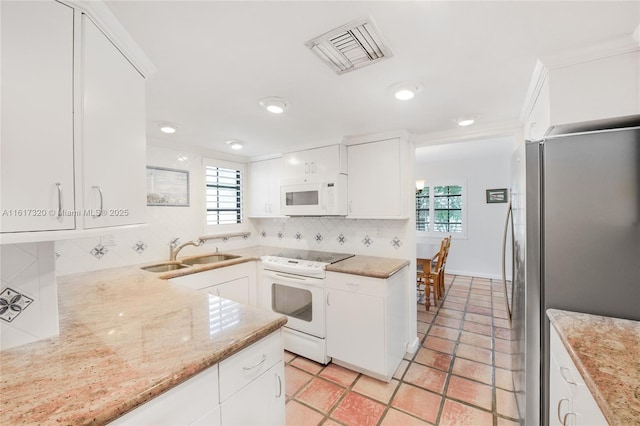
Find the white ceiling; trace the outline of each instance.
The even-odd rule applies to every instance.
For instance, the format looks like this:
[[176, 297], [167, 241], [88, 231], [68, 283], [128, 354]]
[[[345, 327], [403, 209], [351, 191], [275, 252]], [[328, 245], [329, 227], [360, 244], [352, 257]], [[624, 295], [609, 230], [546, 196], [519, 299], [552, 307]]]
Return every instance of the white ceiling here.
[[[342, 1], [330, 2], [296, 1], [106, 1], [107, 5], [159, 69], [147, 82], [148, 137], [230, 153], [224, 141], [237, 138], [246, 144], [240, 154], [253, 157], [286, 151], [297, 145], [307, 145], [344, 136], [404, 129], [417, 134], [447, 131], [456, 128], [455, 117], [479, 115], [478, 126], [517, 121], [530, 80], [536, 58], [630, 34], [640, 25], [640, 1], [563, 2], [547, 1], [526, 2], [442, 1]], [[329, 30], [369, 14], [373, 17], [395, 55], [391, 59], [338, 76], [303, 45], [306, 41]], [[388, 86], [406, 80], [422, 82], [424, 90], [412, 101], [399, 101], [388, 95]], [[290, 105], [284, 115], [269, 114], [257, 104], [265, 96], [285, 97]], [[175, 122], [180, 128], [174, 135], [162, 135], [152, 122], [161, 120]]]

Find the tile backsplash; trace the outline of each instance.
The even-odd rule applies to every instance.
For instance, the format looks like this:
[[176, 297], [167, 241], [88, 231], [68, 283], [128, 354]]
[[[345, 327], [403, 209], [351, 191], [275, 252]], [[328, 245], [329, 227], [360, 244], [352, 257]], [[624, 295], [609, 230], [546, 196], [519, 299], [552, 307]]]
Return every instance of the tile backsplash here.
[[0, 245], [0, 257], [1, 261], [0, 278], [0, 349], [6, 349], [56, 335], [58, 334], [58, 303], [54, 261], [54, 242], [43, 242], [39, 243]]
[[343, 252], [364, 255], [403, 258], [410, 258], [414, 255], [406, 251], [407, 246], [403, 242], [411, 237], [408, 220], [374, 220], [350, 219], [334, 217], [292, 217], [284, 219], [252, 219], [260, 245], [334, 252]]

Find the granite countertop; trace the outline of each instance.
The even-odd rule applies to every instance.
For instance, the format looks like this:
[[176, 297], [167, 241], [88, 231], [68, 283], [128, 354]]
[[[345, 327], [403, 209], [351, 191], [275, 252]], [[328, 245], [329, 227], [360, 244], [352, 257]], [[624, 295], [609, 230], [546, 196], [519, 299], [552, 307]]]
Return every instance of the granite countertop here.
[[327, 266], [325, 271], [337, 272], [383, 279], [388, 278], [410, 263], [408, 260], [389, 258], [356, 255], [355, 256]]
[[[352, 257], [326, 266], [326, 271], [337, 272], [370, 277], [386, 279], [388, 278], [410, 263], [408, 260], [391, 258], [367, 256], [356, 255]], [[259, 260], [263, 256], [267, 256], [271, 255], [276, 256], [291, 249], [263, 246], [254, 246], [247, 248], [220, 252], [219, 254], [231, 254], [240, 256], [240, 257], [210, 264], [198, 265], [161, 274], [159, 277], [163, 279], [168, 279], [191, 274], [197, 272], [219, 268], [251, 261]], [[178, 263], [187, 259], [217, 253], [201, 253], [203, 254], [192, 255], [178, 259]]]
[[222, 314], [217, 297], [183, 288], [158, 278], [157, 274], [140, 270], [138, 265], [66, 276], [58, 279], [60, 336], [0, 352], [0, 424], [102, 424], [137, 406], [282, 327], [286, 322], [286, 317], [239, 304], [232, 317]]
[[614, 425], [623, 425], [640, 424], [640, 322], [622, 319], [550, 309], [547, 314], [590, 391], [609, 424]]

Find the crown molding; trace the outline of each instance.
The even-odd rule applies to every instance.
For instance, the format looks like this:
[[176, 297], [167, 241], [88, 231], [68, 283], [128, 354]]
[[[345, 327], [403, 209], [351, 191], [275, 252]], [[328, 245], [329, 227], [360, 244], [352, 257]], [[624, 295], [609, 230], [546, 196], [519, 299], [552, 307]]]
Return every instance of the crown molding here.
[[426, 146], [438, 145], [472, 140], [485, 139], [493, 137], [517, 135], [522, 129], [522, 123], [518, 120], [511, 120], [507, 121], [471, 126], [474, 128], [457, 129], [439, 132], [416, 134], [411, 135], [411, 140], [416, 148]]
[[537, 100], [539, 94], [548, 76], [549, 70], [540, 60], [537, 60], [530, 81], [520, 113], [519, 118], [520, 122], [524, 123], [531, 112]]
[[384, 132], [369, 134], [349, 135], [342, 137], [342, 143], [348, 146], [353, 145], [397, 138], [405, 140], [410, 140], [411, 134], [407, 130], [403, 129], [397, 129]]
[[113, 14], [103, 1], [93, 0], [60, 0], [60, 2], [69, 6], [87, 15], [116, 46], [121, 52], [143, 76], [146, 80], [158, 70], [148, 57]]
[[562, 51], [547, 55], [543, 55], [539, 59], [547, 69], [556, 69], [581, 63], [633, 52], [640, 50], [640, 43], [637, 39], [640, 35], [640, 27], [632, 34], [611, 39], [595, 44], [579, 48]]

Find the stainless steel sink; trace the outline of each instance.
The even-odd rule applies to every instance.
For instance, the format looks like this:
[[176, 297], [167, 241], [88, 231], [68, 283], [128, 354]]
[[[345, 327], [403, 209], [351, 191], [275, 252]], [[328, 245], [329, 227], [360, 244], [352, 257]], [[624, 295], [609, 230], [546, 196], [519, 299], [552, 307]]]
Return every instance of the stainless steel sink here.
[[163, 263], [141, 267], [143, 270], [151, 272], [159, 273], [172, 271], [190, 267], [190, 265], [183, 264], [175, 262], [167, 262]]
[[208, 255], [196, 257], [193, 258], [180, 260], [183, 264], [190, 265], [203, 264], [207, 264], [219, 262], [232, 259], [239, 258], [239, 255], [221, 254], [211, 254], [213, 255]]

